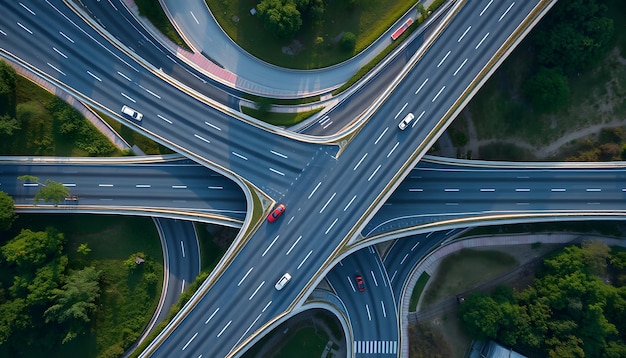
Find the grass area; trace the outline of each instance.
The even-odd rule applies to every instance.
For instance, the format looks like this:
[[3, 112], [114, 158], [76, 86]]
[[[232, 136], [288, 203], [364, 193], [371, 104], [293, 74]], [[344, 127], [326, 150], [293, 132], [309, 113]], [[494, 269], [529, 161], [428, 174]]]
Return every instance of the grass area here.
[[[286, 55], [281, 48], [293, 45], [292, 40], [281, 40], [266, 32], [258, 15], [252, 16], [249, 11], [257, 5], [258, 0], [205, 0], [220, 25], [233, 40], [251, 54], [265, 61], [282, 67], [302, 69], [322, 68], [345, 61], [368, 46], [386, 30], [405, 12], [415, 3], [399, 0], [375, 0], [359, 1], [353, 9], [344, 1], [326, 1], [326, 10], [320, 23], [316, 25], [303, 15], [303, 25], [294, 38], [301, 44], [294, 55]], [[337, 42], [343, 32], [353, 32], [356, 36], [356, 44], [354, 53], [342, 50]], [[323, 38], [322, 44], [316, 44], [317, 37]]]
[[420, 276], [413, 289], [410, 299], [409, 307], [409, 311], [414, 311], [417, 306], [420, 297], [426, 285], [430, 278], [430, 274], [423, 272]]
[[241, 107], [242, 112], [253, 117], [261, 120], [267, 123], [278, 126], [291, 126], [301, 122], [306, 119], [321, 111], [324, 108], [319, 108], [303, 112], [291, 113], [268, 112], [260, 111], [259, 110], [247, 107]]
[[211, 272], [223, 256], [238, 233], [238, 229], [228, 227], [196, 222], [195, 225], [200, 246], [201, 264], [201, 271]]
[[497, 251], [477, 250], [463, 249], [444, 258], [441, 262], [433, 279], [424, 294], [423, 305], [426, 307], [438, 301], [443, 298], [454, 296], [460, 292], [470, 289], [477, 284], [497, 277], [518, 265], [518, 261], [513, 257], [507, 254]]
[[136, 131], [124, 125], [118, 121], [113, 119], [104, 113], [100, 111], [95, 110], [101, 118], [105, 121], [131, 146], [135, 145], [141, 149], [146, 155], [162, 155], [175, 153], [172, 150], [156, 142]]
[[179, 46], [190, 51], [190, 49], [176, 30], [169, 20], [160, 4], [159, 0], [136, 0], [134, 1], [138, 8], [140, 15], [144, 16], [162, 33]]
[[[17, 117], [20, 122], [21, 128], [10, 137], [6, 137], [0, 143], [0, 155], [31, 155], [54, 156], [90, 156], [88, 149], [90, 143], [84, 143], [84, 138], [90, 138], [100, 146], [110, 148], [106, 152], [97, 155], [118, 156], [122, 153], [111, 145], [107, 138], [103, 135], [83, 117], [79, 115], [69, 104], [57, 100], [55, 96], [24, 77], [17, 75], [16, 91]], [[73, 114], [82, 127], [81, 133], [71, 134], [65, 134], [62, 130], [63, 121], [60, 115]], [[52, 102], [57, 102], [57, 116], [49, 109]]]
[[[569, 77], [570, 99], [568, 104], [552, 113], [546, 113], [536, 110], [523, 96], [522, 88], [525, 82], [535, 71], [535, 62], [532, 35], [521, 43], [474, 97], [466, 109], [453, 123], [450, 128], [463, 128], [463, 122], [471, 119], [476, 127], [477, 140], [497, 139], [504, 138], [521, 141], [535, 147], [546, 147], [568, 133], [583, 129], [593, 125], [623, 120], [626, 116], [626, 67], [623, 62], [626, 55], [626, 5], [623, 1], [616, 0], [604, 0], [608, 8], [607, 16], [614, 20], [614, 48], [592, 69]], [[492, 160], [535, 160], [534, 155], [529, 150], [515, 149], [513, 144], [501, 145], [497, 144], [480, 148], [480, 158]], [[567, 154], [561, 154], [549, 160], [562, 160], [573, 156], [571, 148]]]
[[[63, 346], [57, 351], [37, 352], [30, 349], [24, 357], [37, 357], [46, 356], [51, 358], [75, 356], [78, 351], [82, 357], [97, 357], [106, 351], [120, 353], [137, 339], [149, 321], [158, 303], [163, 275], [163, 260], [160, 242], [152, 220], [148, 218], [138, 217], [94, 215], [65, 215], [39, 214], [35, 215], [21, 214], [8, 234], [11, 238], [21, 228], [29, 228], [33, 230], [42, 230], [50, 226], [57, 228], [66, 238], [65, 252], [69, 255], [69, 268], [93, 265], [104, 273], [100, 307], [96, 314], [90, 334], [82, 336]], [[129, 273], [122, 264], [132, 253], [143, 252], [147, 257], [147, 264]], [[87, 243], [92, 252], [85, 256], [75, 251], [81, 243]], [[152, 271], [157, 277], [156, 282], [147, 282], [144, 275], [147, 271]]]

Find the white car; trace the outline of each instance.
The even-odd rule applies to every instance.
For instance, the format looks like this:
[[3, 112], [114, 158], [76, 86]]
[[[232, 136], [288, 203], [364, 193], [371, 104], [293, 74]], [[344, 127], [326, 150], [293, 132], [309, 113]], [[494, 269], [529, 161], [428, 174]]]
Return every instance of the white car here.
[[400, 130], [405, 130], [413, 119], [414, 119], [414, 117], [413, 113], [408, 113], [399, 124], [398, 126]]
[[279, 291], [283, 289], [288, 282], [290, 281], [291, 277], [292, 276], [288, 273], [285, 273], [276, 284], [275, 287], [275, 289]]
[[143, 116], [143, 114], [125, 105], [122, 108], [122, 112], [127, 115], [138, 121], [141, 121]]

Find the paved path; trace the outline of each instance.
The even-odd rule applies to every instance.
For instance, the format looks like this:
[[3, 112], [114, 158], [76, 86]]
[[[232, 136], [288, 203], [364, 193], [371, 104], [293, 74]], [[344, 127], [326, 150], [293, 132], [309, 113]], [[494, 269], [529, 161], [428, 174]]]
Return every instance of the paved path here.
[[[409, 17], [416, 18], [418, 12], [414, 6], [406, 13], [372, 45], [351, 59], [337, 65], [322, 69], [312, 70], [293, 70], [278, 67], [262, 61], [252, 56], [237, 45], [226, 35], [214, 18], [203, 0], [160, 0], [171, 21], [195, 51], [191, 54], [179, 48], [173, 48], [174, 53], [187, 59], [211, 74], [234, 84], [236, 88], [250, 92], [275, 97], [288, 97], [308, 95], [325, 94], [338, 87], [351, 77], [356, 71], [371, 60], [391, 43], [390, 35], [400, 23]], [[423, 5], [427, 7], [435, 0], [424, 0]], [[126, 4], [132, 9], [132, 0], [126, 0]], [[174, 46], [171, 42], [165, 40], [170, 47]], [[247, 13], [243, 16], [253, 16]], [[212, 59], [213, 63], [206, 58]]]

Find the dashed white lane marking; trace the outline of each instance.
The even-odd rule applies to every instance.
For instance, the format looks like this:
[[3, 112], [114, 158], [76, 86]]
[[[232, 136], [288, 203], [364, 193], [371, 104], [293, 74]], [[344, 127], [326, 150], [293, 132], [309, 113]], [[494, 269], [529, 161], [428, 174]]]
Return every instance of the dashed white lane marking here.
[[434, 103], [438, 97], [443, 91], [443, 90], [447, 87], [444, 85], [435, 96], [435, 97], [430, 101]]
[[157, 117], [161, 119], [170, 124], [172, 124], [172, 121], [166, 118], [159, 114], [157, 114]]
[[385, 129], [377, 139], [374, 144], [377, 144], [384, 135], [388, 130], [388, 127], [386, 128]]
[[515, 191], [518, 192], [530, 192], [530, 189], [528, 188], [516, 188]]
[[287, 252], [285, 256], [288, 256], [293, 249], [298, 243], [302, 237], [302, 235], [300, 235]]
[[312, 191], [307, 198], [308, 199], [310, 199], [317, 190], [321, 184], [321, 182], [318, 182], [318, 183], [314, 189]]
[[493, 188], [481, 188], [480, 191], [483, 192], [495, 192], [495, 189]]
[[501, 16], [498, 21], [499, 22], [504, 18], [513, 6], [514, 6], [515, 2], [513, 2]]
[[187, 189], [187, 185], [172, 185], [171, 187], [174, 189]]
[[241, 284], [248, 276], [253, 269], [255, 267], [251, 267], [247, 272], [241, 279], [238, 283], [237, 286], [239, 287]]
[[312, 249], [301, 262], [297, 267], [297, 269], [298, 271], [301, 267], [309, 257], [311, 255], [312, 251]]
[[197, 134], [194, 134], [194, 138], [195, 137], [209, 144], [211, 143], [210, 140], [207, 139]]
[[19, 4], [25, 9], [29, 12], [34, 16], [36, 16], [35, 12], [34, 12], [29, 8], [27, 6], [20, 2]]
[[[265, 281], [262, 281], [260, 284], [249, 298], [249, 301], [254, 297], [263, 285], [264, 285]], [[219, 338], [219, 335], [218, 336]]]
[[279, 237], [279, 235], [277, 235], [266, 249], [263, 253], [262, 256], [263, 258], [266, 254], [271, 248]]
[[379, 302], [381, 302], [381, 306], [383, 315], [386, 319], [386, 312], [384, 304], [382, 300]]
[[206, 121], [204, 123], [209, 126], [219, 131], [221, 131], [221, 128], [217, 126]]
[[146, 88], [141, 85], [138, 86], [150, 94], [159, 99], [161, 99], [161, 97], [157, 94], [150, 90]]
[[215, 310], [205, 322], [205, 324], [208, 324], [209, 322], [215, 315], [219, 310], [220, 309], [219, 307], [215, 309]]
[[368, 318], [371, 322], [371, 316], [369, 308], [369, 307], [367, 304], [365, 305], [366, 307]]
[[189, 345], [196, 337], [198, 334], [198, 332], [196, 332], [183, 347], [182, 350], [184, 351]]
[[208, 189], [217, 190], [223, 190], [223, 186], [208, 186]]
[[492, 4], [493, 0], [490, 0], [488, 4], [485, 7], [480, 13], [479, 16], [482, 16], [487, 9], [488, 9], [491, 4]]
[[586, 191], [589, 192], [601, 192], [601, 189], [599, 188], [587, 188]]
[[407, 101], [404, 105], [398, 112], [394, 118], [395, 119], [399, 118], [398, 117], [407, 106], [408, 104], [408, 103]]
[[551, 191], [554, 192], [564, 192], [567, 190], [564, 188], [552, 188]]
[[378, 286], [378, 284], [375, 276], [372, 270], [370, 270], [370, 272], [372, 276], [373, 280], [375, 284], [375, 286], [379, 287]]
[[248, 160], [248, 158], [244, 156], [233, 151], [231, 153], [236, 156], [244, 160]]
[[423, 87], [428, 81], [430, 79], [426, 78], [424, 81], [419, 87], [414, 94], [417, 95]]
[[355, 166], [353, 169], [354, 172], [360, 165], [365, 158], [368, 154], [369, 153], [365, 153], [359, 161]]
[[218, 334], [217, 337], [219, 338], [230, 325], [232, 322], [232, 320], [230, 320]]
[[412, 128], [419, 122], [419, 121], [425, 113], [425, 111], [422, 111], [422, 112], [414, 122], [413, 121]]
[[129, 77], [122, 73], [118, 71], [117, 72], [118, 76], [119, 75], [125, 79], [130, 82], [131, 81], [132, 81]]
[[277, 156], [287, 159], [289, 157], [279, 152], [272, 150], [270, 150], [271, 153]]
[[266, 311], [266, 310], [270, 305], [272, 302], [271, 300], [270, 300], [263, 309], [262, 312], [262, 313]]
[[53, 50], [66, 59], [68, 58], [67, 55], [66, 55], [55, 47], [51, 47], [53, 48]]
[[67, 75], [62, 71], [53, 65], [49, 63], [47, 63], [48, 65], [49, 66], [61, 74], [65, 76]]
[[32, 35], [33, 33], [32, 31], [23, 25], [19, 22], [17, 22], [18, 26], [19, 26], [30, 34]]
[[329, 204], [334, 198], [336, 196], [336, 192], [334, 193], [333, 193], [331, 197], [330, 197], [326, 203], [321, 209], [319, 212], [321, 214]]
[[100, 82], [102, 82], [102, 80], [97, 76], [91, 72], [89, 71], [86, 72], [95, 79], [99, 81]]
[[381, 167], [381, 165], [378, 165], [378, 166], [374, 172], [372, 173], [368, 179], [368, 182], [371, 181], [371, 180], [375, 175]]
[[485, 35], [477, 45], [475, 48], [476, 49], [478, 49], [484, 41], [489, 35], [491, 33], [486, 33]]
[[282, 176], [286, 176], [285, 175], [284, 173], [277, 170], [273, 168], [269, 167], [269, 170], [273, 172]]
[[99, 184], [99, 187], [112, 187], [115, 185], [111, 184]]
[[457, 76], [456, 75], [462, 68], [466, 63], [468, 61], [467, 57], [457, 69], [454, 73], [453, 76]]
[[450, 55], [451, 51], [448, 51], [447, 53], [442, 59], [437, 66], [438, 69], [445, 61], [448, 57]]
[[129, 100], [134, 103], [136, 103], [136, 100], [125, 94], [126, 93], [121, 92], [122, 97], [123, 96]]
[[458, 42], [460, 42], [465, 36], [469, 31], [471, 28], [471, 24], [460, 37], [457, 41]]
[[398, 141], [387, 155], [387, 158], [389, 158], [398, 146], [399, 144], [399, 143]]
[[60, 30], [59, 34], [61, 34], [64, 38], [72, 43], [75, 43], [74, 40], [62, 32]]
[[183, 241], [180, 241], [181, 251], [182, 257], [185, 258], [185, 250]]
[[136, 184], [135, 187], [138, 188], [149, 188], [152, 186], [149, 184]]
[[338, 220], [338, 218], [336, 218], [333, 222], [328, 228], [325, 232], [325, 235], [328, 234], [329, 231], [331, 230]]
[[353, 197], [348, 203], [345, 207], [343, 211], [346, 211], [350, 206], [355, 199], [356, 197], [356, 195], [353, 196]]
[[199, 25], [199, 22], [193, 13], [193, 12], [190, 11], [190, 13], [196, 23]]

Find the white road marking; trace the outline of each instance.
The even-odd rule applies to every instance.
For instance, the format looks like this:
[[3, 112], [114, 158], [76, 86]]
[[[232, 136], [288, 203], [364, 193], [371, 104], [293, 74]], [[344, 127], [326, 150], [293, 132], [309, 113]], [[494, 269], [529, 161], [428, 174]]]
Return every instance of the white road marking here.
[[288, 256], [293, 249], [298, 243], [302, 237], [302, 235], [300, 235], [297, 239], [292, 245], [285, 255], [286, 256]]
[[439, 91], [436, 95], [436, 96], [430, 101], [434, 103], [435, 101], [445, 88], [446, 86], [444, 85]]
[[182, 293], [183, 291], [184, 293], [185, 285], [185, 280], [183, 279], [181, 283], [181, 295]]
[[372, 173], [368, 179], [368, 182], [372, 179], [381, 167], [381, 165], [378, 165], [378, 166], [374, 172]]
[[460, 42], [465, 36], [471, 28], [471, 24], [460, 37], [457, 41], [458, 42]]
[[136, 186], [135, 184], [136, 188], [149, 188], [152, 186], [148, 184], [136, 184]]
[[554, 192], [564, 192], [567, 190], [563, 188], [552, 188], [551, 191]]
[[521, 206], [530, 205], [528, 202], [518, 202], [520, 203], [517, 203], [515, 204]]
[[263, 253], [262, 256], [263, 258], [266, 254], [271, 248], [274, 244], [275, 242], [279, 237], [279, 236], [278, 234], [266, 249]]
[[117, 74], [124, 78], [128, 81], [130, 81], [128, 82], [132, 81], [129, 77], [122, 73], [118, 71], [117, 70]]
[[0, 33], [5, 36], [7, 36], [6, 32], [5, 32], [1, 30], [0, 29]]
[[217, 190], [223, 190], [223, 186], [209, 186], [208, 189]]
[[196, 23], [199, 25], [199, 22], [193, 13], [193, 12], [190, 11], [190, 13]]
[[239, 287], [241, 284], [248, 276], [253, 269], [255, 267], [251, 267], [247, 272], [241, 279], [237, 285]]
[[467, 57], [457, 69], [454, 73], [453, 76], [457, 76], [456, 75], [462, 68], [468, 60]]
[[136, 103], [136, 100], [135, 100], [129, 96], [122, 92], [121, 93], [122, 97], [123, 96], [134, 103]]
[[586, 191], [589, 192], [601, 192], [601, 189], [599, 188], [587, 188]]
[[391, 283], [393, 283], [393, 281], [398, 271], [396, 270], [392, 276], [390, 280]]
[[23, 25], [19, 22], [16, 23], [19, 25], [19, 26], [30, 34], [32, 35], [33, 33], [32, 31]]
[[336, 195], [336, 191], [335, 193], [333, 193], [331, 197], [330, 197], [326, 203], [321, 209], [319, 212], [321, 214], [333, 199]]
[[[253, 298], [262, 286], [264, 285], [265, 281], [262, 281], [261, 284], [260, 284], [249, 298], [249, 301]], [[218, 336], [219, 338], [219, 335]]]
[[263, 309], [262, 312], [266, 312], [264, 311], [269, 307], [272, 302], [273, 301], [269, 301]]
[[444, 192], [457, 192], [461, 191], [457, 188], [448, 188], [444, 189]]
[[424, 81], [419, 87], [414, 94], [417, 95], [423, 87], [428, 81], [430, 79], [426, 78]]
[[399, 143], [398, 141], [387, 155], [387, 157], [388, 159], [395, 150], [399, 144]]
[[62, 185], [65, 187], [76, 187], [76, 184], [74, 183], [63, 183]]
[[60, 34], [66, 39], [72, 43], [75, 43], [74, 40], [62, 32], [60, 30], [59, 34]]
[[360, 165], [365, 158], [368, 154], [369, 153], [365, 153], [363, 156], [355, 166], [353, 169], [354, 172]]
[[307, 198], [308, 199], [310, 199], [319, 187], [321, 184], [321, 183], [320, 181], [309, 195]]
[[[250, 330], [258, 320], [261, 316], [263, 314], [259, 314], [256, 319], [252, 322], [245, 332], [244, 332], [240, 338], [231, 349], [231, 351], [236, 347], [243, 338], [247, 335]], [[197, 358], [201, 358], [201, 355], [200, 357]]]
[[481, 188], [480, 191], [483, 192], [495, 192], [495, 189], [493, 188]]
[[489, 2], [481, 12], [479, 15], [480, 16], [482, 16], [484, 12], [488, 9], [488, 7], [492, 4], [493, 0], [490, 0]]
[[206, 121], [204, 123], [209, 126], [219, 131], [221, 131], [221, 128]]
[[49, 63], [47, 63], [49, 66], [61, 74], [65, 76], [67, 75], [62, 71], [56, 67]]
[[336, 218], [333, 222], [328, 228], [325, 232], [325, 235], [328, 234], [329, 231], [331, 230], [338, 220], [338, 218]]
[[350, 206], [355, 199], [356, 197], [356, 195], [353, 196], [353, 197], [348, 203], [345, 207], [343, 211], [345, 212]]
[[185, 250], [183, 241], [180, 241], [180, 242], [182, 257], [185, 258]]
[[499, 22], [504, 18], [513, 6], [514, 6], [515, 2], [513, 2], [501, 16], [498, 21]]
[[218, 339], [229, 326], [232, 322], [232, 320], [230, 320], [218, 334], [217, 337]]
[[451, 51], [448, 51], [447, 53], [442, 59], [437, 66], [438, 69], [444, 62], [448, 57], [450, 55]]
[[381, 302], [381, 306], [383, 315], [386, 319], [386, 312], [384, 304], [382, 300], [379, 302]]
[[108, 0], [109, 4], [112, 6], [115, 11], [118, 11], [117, 7], [113, 4], [111, 0]]
[[221, 308], [217, 307], [219, 308], [216, 308], [214, 312], [211, 315], [205, 322], [205, 324], [208, 324], [209, 322], [215, 315], [219, 310]]
[[286, 176], [285, 175], [284, 173], [277, 170], [273, 168], [269, 167], [269, 170], [273, 172], [282, 176]]
[[297, 267], [297, 269], [298, 271], [307, 259], [308, 259], [312, 252], [312, 249], [301, 262]]
[[423, 189], [421, 188], [411, 188], [410, 187], [409, 192], [423, 192]]
[[195, 137], [209, 144], [212, 143], [209, 140], [197, 134], [194, 134], [194, 138]]
[[412, 128], [416, 125], [425, 113], [425, 111], [423, 111], [413, 123], [412, 126]]
[[56, 52], [66, 59], [69, 58], [66, 55], [55, 47], [52, 47], [55, 52]]
[[288, 226], [293, 220], [294, 220], [295, 216], [292, 216], [287, 223]]
[[530, 192], [530, 189], [528, 188], [516, 188], [515, 191], [518, 192]]
[[375, 286], [379, 287], [378, 286], [378, 284], [374, 274], [372, 270], [370, 270], [370, 272], [372, 276], [373, 280], [375, 284]]
[[347, 277], [347, 279], [354, 293], [355, 291], [356, 293], [356, 290], [352, 282], [352, 279], [349, 277]]
[[99, 82], [103, 82], [102, 81], [100, 78], [89, 71], [86, 72], [95, 79], [99, 81]]
[[196, 332], [183, 347], [182, 350], [184, 351], [188, 346], [196, 337], [198, 334], [198, 332]]
[[420, 243], [421, 242], [417, 242], [412, 248], [410, 251], [414, 251], [414, 250]]
[[488, 36], [491, 33], [486, 33], [485, 35], [477, 45], [475, 48], [476, 49], [478, 49], [484, 41]]
[[280, 157], [287, 159], [289, 157], [279, 152], [272, 150], [270, 150], [271, 153]]
[[591, 202], [587, 203], [587, 205], [599, 205], [602, 203], [596, 202]]
[[22, 3], [20, 2], [19, 4], [25, 9], [33, 15], [36, 16], [36, 15], [32, 10]]
[[161, 97], [152, 91], [146, 88], [141, 85], [138, 86], [150, 94], [159, 99], [161, 99]]
[[369, 307], [367, 304], [365, 305], [366, 307], [368, 318], [371, 322], [371, 316], [369, 308]]
[[385, 129], [377, 139], [374, 144], [377, 144], [384, 135], [388, 130], [388, 127], [386, 128]]
[[172, 121], [166, 118], [159, 114], [157, 114], [157, 118], [158, 117], [166, 122], [170, 124], [172, 124]]
[[406, 254], [405, 255], [401, 261], [400, 265], [401, 263], [401, 265], [405, 262], [408, 257], [408, 253]]
[[233, 151], [231, 153], [236, 156], [247, 161], [248, 159], [248, 158], [244, 156]]
[[397, 119], [400, 114], [407, 106], [408, 104], [408, 102], [404, 104], [404, 105], [396, 115], [394, 118], [395, 119]]
[[187, 186], [185, 185], [172, 185], [172, 188], [175, 189], [187, 189]]
[[99, 187], [112, 187], [115, 185], [111, 184], [99, 184]]

